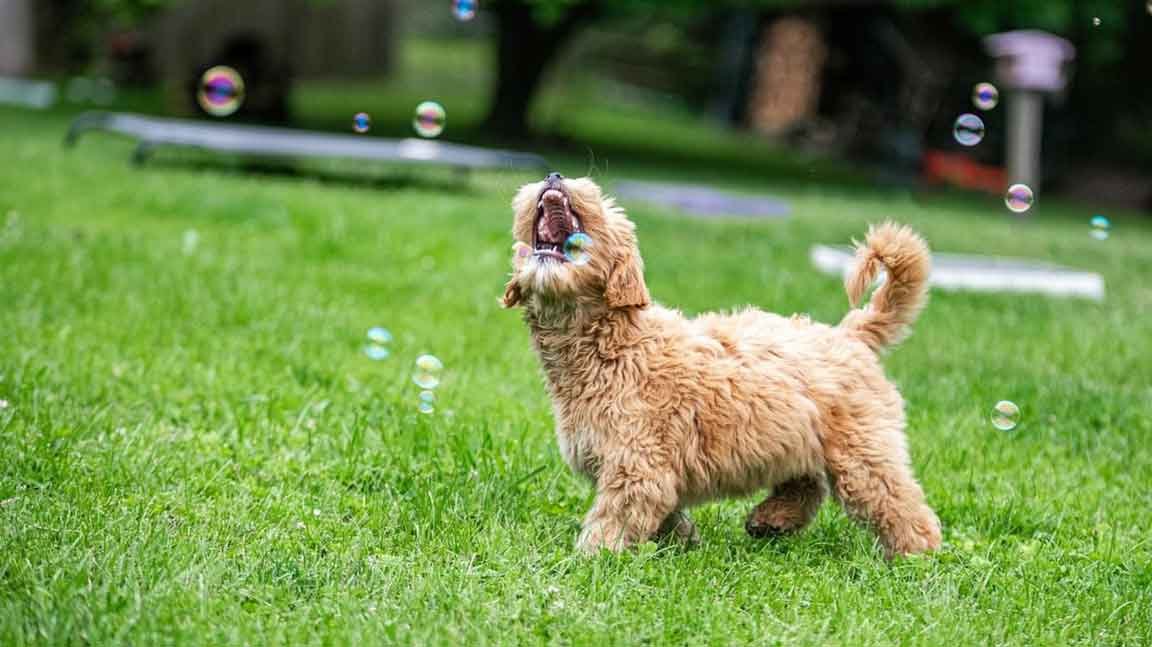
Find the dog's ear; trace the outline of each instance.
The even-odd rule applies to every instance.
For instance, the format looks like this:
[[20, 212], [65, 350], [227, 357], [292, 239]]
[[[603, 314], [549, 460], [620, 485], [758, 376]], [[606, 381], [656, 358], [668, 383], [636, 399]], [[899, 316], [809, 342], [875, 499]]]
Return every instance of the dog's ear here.
[[625, 256], [614, 264], [609, 274], [605, 292], [605, 299], [608, 306], [612, 308], [644, 307], [650, 304], [650, 296], [643, 277], [643, 266], [639, 256], [631, 249]]
[[506, 284], [504, 293], [501, 302], [504, 308], [512, 308], [520, 304], [523, 297], [521, 289], [514, 275]]

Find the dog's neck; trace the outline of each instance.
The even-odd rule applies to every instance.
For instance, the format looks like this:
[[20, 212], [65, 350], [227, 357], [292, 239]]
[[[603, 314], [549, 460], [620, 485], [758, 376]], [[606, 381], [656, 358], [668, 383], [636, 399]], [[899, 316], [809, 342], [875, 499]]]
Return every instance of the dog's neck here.
[[578, 387], [593, 379], [606, 364], [613, 362], [641, 341], [641, 329], [637, 320], [641, 312], [639, 308], [611, 309], [599, 303], [554, 302], [535, 299], [525, 309], [524, 318], [532, 333], [533, 341], [542, 365], [554, 391]]

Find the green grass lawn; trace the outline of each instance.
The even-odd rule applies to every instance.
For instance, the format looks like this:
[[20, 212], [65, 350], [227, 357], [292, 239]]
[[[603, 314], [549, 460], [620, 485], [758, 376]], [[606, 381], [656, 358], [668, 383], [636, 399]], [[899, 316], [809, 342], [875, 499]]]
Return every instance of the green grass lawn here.
[[[913, 337], [886, 360], [909, 402], [909, 438], [918, 474], [944, 525], [946, 548], [934, 556], [885, 563], [873, 541], [829, 503], [803, 535], [775, 542], [753, 541], [741, 528], [751, 500], [713, 504], [694, 510], [705, 543], [695, 550], [651, 546], [620, 556], [578, 558], [571, 548], [591, 490], [568, 472], [555, 449], [548, 401], [520, 318], [497, 307], [509, 256], [509, 199], [525, 176], [490, 172], [458, 185], [448, 173], [415, 173], [377, 184], [262, 175], [169, 163], [133, 169], [125, 141], [94, 134], [71, 152], [59, 147], [65, 117], [0, 109], [0, 400], [0, 581], [0, 644], [533, 644], [1146, 644], [1152, 640], [1152, 367], [1152, 227], [1131, 214], [1114, 213], [1111, 240], [1089, 237], [1089, 209], [1043, 201], [1028, 218], [1012, 218], [995, 199], [938, 198], [756, 178], [755, 168], [735, 178], [706, 165], [636, 163], [625, 157], [600, 158], [596, 167], [604, 184], [628, 177], [708, 179], [789, 199], [796, 215], [784, 222], [700, 221], [633, 204], [654, 297], [689, 313], [748, 304], [835, 321], [848, 307], [839, 282], [809, 267], [809, 244], [846, 242], [870, 223], [891, 217], [917, 226], [939, 251], [993, 253], [1055, 261], [1104, 274], [1109, 296], [1103, 303], [1037, 297], [936, 292]], [[412, 361], [428, 351], [446, 364], [435, 415], [418, 414]], [[361, 352], [367, 328], [380, 325], [394, 333], [391, 358], [374, 363]], [[994, 430], [987, 415], [1000, 398], [1020, 404], [1023, 422], [1012, 433]], [[588, 160], [575, 156], [557, 160], [562, 173], [581, 174]]]

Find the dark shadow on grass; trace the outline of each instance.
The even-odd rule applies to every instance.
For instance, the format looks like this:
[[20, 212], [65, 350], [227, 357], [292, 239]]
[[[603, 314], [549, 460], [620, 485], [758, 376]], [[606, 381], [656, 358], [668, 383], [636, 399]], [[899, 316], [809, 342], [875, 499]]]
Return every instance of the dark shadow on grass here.
[[311, 181], [326, 185], [378, 190], [426, 189], [463, 196], [480, 193], [471, 183], [471, 172], [463, 169], [432, 167], [417, 167], [377, 166], [371, 169], [329, 169], [313, 168], [292, 160], [263, 159], [259, 160], [240, 160], [233, 158], [209, 159], [205, 158], [166, 155], [150, 158], [146, 166], [155, 168], [254, 176], [270, 179]]
[[[572, 160], [584, 160], [583, 167], [565, 168], [569, 175], [599, 175], [622, 167], [632, 173], [636, 169], [673, 179], [761, 184], [766, 181], [796, 187], [832, 185], [846, 191], [876, 192], [875, 169], [859, 164], [817, 155], [797, 154], [792, 148], [780, 143], [758, 142], [755, 137], [748, 138], [749, 145], [702, 150], [639, 135], [621, 141], [606, 135], [581, 136], [553, 130], [532, 130], [518, 137], [501, 136], [474, 125], [455, 124], [449, 141], [460, 144], [531, 152], [541, 155], [558, 166], [572, 166]], [[306, 119], [295, 125], [325, 132], [342, 132], [348, 129], [344, 120]], [[404, 128], [373, 128], [373, 136], [394, 137], [409, 137], [412, 133]]]
[[[762, 556], [766, 555], [804, 564], [814, 566], [831, 561], [850, 561], [857, 558], [856, 537], [849, 534], [859, 532], [856, 528], [841, 532], [837, 527], [835, 532], [822, 531], [816, 528], [809, 528], [798, 534], [767, 538], [755, 538], [745, 535], [734, 549], [747, 556]], [[882, 559], [881, 553], [877, 549], [875, 558]]]
[[[819, 519], [797, 533], [761, 538], [752, 537], [744, 530], [745, 518], [743, 509], [697, 508], [690, 513], [700, 531], [701, 542], [697, 549], [723, 550], [732, 558], [741, 560], [776, 559], [813, 566], [832, 561], [850, 561], [858, 558], [863, 530], [844, 520]], [[876, 559], [883, 561], [882, 552], [875, 548]]]

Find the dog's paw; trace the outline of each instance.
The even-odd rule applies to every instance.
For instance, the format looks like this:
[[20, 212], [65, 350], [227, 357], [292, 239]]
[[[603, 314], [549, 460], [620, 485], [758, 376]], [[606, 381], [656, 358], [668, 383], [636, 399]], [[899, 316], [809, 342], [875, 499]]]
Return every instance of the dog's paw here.
[[700, 535], [694, 523], [684, 512], [675, 512], [665, 520], [656, 534], [656, 538], [661, 541], [677, 542], [689, 546], [697, 546], [700, 542]]
[[609, 522], [598, 521], [587, 524], [582, 530], [577, 540], [576, 545], [577, 550], [586, 555], [594, 555], [604, 550], [618, 553], [626, 549], [632, 543], [627, 541], [621, 528]]
[[804, 507], [803, 503], [784, 498], [770, 497], [754, 508], [750, 513], [745, 524], [746, 533], [755, 538], [770, 538], [797, 532], [805, 527], [811, 520], [812, 514]]
[[921, 518], [881, 536], [881, 543], [883, 544], [886, 558], [890, 559], [937, 551], [940, 547], [942, 540], [939, 522], [935, 516], [929, 511]]
[[762, 539], [777, 537], [792, 533], [796, 529], [789, 527], [756, 522], [750, 518], [745, 525], [746, 533], [753, 538]]

